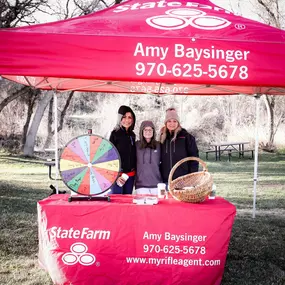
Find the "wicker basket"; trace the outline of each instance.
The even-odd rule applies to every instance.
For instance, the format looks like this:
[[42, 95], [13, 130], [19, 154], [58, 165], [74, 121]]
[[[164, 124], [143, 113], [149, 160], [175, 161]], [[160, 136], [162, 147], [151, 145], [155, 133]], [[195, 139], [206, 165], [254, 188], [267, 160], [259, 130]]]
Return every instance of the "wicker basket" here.
[[[209, 172], [204, 161], [196, 157], [187, 157], [177, 162], [173, 167], [169, 175], [168, 182], [169, 191], [174, 199], [181, 201], [193, 203], [198, 203], [204, 201], [207, 196], [209, 195], [212, 190], [213, 180], [212, 176]], [[203, 171], [193, 173], [182, 176], [172, 180], [172, 177], [176, 169], [183, 163], [190, 160], [194, 160], [199, 162], [203, 167]]]

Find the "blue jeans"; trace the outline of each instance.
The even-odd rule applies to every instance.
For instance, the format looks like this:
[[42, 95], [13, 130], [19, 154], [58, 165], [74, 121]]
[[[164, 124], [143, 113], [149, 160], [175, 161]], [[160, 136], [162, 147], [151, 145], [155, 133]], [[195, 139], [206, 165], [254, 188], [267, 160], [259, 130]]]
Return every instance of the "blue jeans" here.
[[114, 194], [132, 194], [133, 190], [134, 183], [135, 179], [135, 176], [130, 176], [132, 177], [129, 177], [125, 184], [121, 187], [117, 185], [117, 183], [114, 184], [111, 189], [112, 189], [111, 193]]

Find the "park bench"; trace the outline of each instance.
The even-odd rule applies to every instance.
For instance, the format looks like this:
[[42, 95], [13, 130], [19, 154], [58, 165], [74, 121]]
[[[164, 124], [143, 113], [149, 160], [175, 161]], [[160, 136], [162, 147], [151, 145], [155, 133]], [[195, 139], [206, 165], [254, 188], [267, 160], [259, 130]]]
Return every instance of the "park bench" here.
[[[54, 149], [45, 149], [45, 155], [48, 157], [44, 163], [44, 165], [48, 167], [48, 175], [50, 180], [62, 180], [59, 178], [57, 179], [52, 176], [52, 167], [55, 167], [56, 164], [54, 156]], [[56, 190], [56, 187], [51, 184], [49, 187], [50, 187], [52, 191], [49, 195], [50, 196], [54, 194], [65, 194], [66, 192], [65, 190], [63, 191]], [[60, 152], [60, 149], [59, 150]]]
[[232, 153], [239, 153], [239, 158], [241, 158], [244, 156], [244, 152], [252, 151], [245, 148], [245, 145], [248, 145], [250, 142], [221, 142], [217, 143], [211, 144], [212, 149], [206, 151], [206, 161], [208, 158], [209, 153], [215, 153], [215, 158], [216, 162], [217, 160], [221, 161], [221, 155], [223, 154], [227, 154], [229, 158], [229, 162], [231, 157], [230, 157]]
[[246, 149], [244, 150], [232, 150], [228, 152], [228, 160], [231, 161], [232, 155], [233, 154], [237, 153], [239, 156], [239, 158], [244, 157], [244, 153], [248, 152], [251, 153], [251, 159], [255, 158], [254, 157], [254, 150], [252, 149]]
[[208, 160], [208, 154], [211, 153], [215, 153], [216, 151], [211, 149], [206, 151], [205, 152], [206, 156], [206, 160]]
[[56, 179], [52, 177], [52, 167], [56, 166], [55, 165], [55, 159], [47, 159], [45, 163], [44, 161], [44, 165], [47, 166], [48, 166], [48, 175], [51, 180], [55, 180]]
[[[209, 153], [214, 153], [216, 157], [216, 161], [217, 159], [217, 150], [213, 149], [210, 149], [205, 151], [206, 156], [206, 160], [208, 160], [209, 156], [208, 158]], [[236, 149], [234, 148], [226, 148], [228, 149], [222, 150], [221, 149], [220, 154], [225, 153], [223, 152], [228, 152]]]
[[[56, 167], [55, 166], [54, 149], [44, 149], [45, 153], [48, 157], [44, 163], [44, 165], [48, 167], [48, 175], [50, 180], [56, 180], [56, 178], [52, 177], [52, 167]], [[58, 180], [60, 180], [59, 177]], [[60, 152], [60, 149], [59, 150]]]

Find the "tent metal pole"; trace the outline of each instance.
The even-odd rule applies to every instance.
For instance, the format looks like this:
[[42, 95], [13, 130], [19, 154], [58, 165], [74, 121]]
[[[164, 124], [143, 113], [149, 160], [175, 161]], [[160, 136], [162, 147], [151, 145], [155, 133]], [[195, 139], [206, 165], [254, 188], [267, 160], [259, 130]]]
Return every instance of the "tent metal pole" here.
[[252, 218], [255, 218], [256, 210], [256, 192], [257, 188], [258, 172], [258, 155], [259, 137], [259, 131], [258, 133], [259, 125], [260, 106], [260, 96], [258, 93], [256, 96], [255, 94], [256, 104], [256, 117], [255, 136], [255, 146], [254, 165], [254, 176], [253, 183], [254, 181], [253, 198], [253, 209]]
[[180, 123], [184, 122], [183, 121], [183, 116], [182, 118], [183, 114], [183, 96], [179, 96], [181, 97], [180, 100], [180, 115], [179, 115], [181, 122]]
[[56, 194], [60, 193], [59, 192], [58, 185], [59, 169], [59, 165], [58, 148], [58, 110], [57, 93], [54, 89], [53, 93], [54, 103], [54, 130], [55, 138], [54, 136], [55, 142], [55, 174], [56, 190]]

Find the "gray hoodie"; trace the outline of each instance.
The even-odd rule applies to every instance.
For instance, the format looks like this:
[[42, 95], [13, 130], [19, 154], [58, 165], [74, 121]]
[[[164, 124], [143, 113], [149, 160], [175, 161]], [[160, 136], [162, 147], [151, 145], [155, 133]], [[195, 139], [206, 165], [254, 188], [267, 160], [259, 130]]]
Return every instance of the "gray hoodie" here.
[[155, 141], [151, 144], [146, 145], [146, 143], [143, 144], [143, 129], [148, 126], [153, 128], [153, 138], [157, 137], [156, 136], [154, 124], [150, 121], [143, 121], [141, 125], [139, 134], [140, 140], [136, 142], [137, 165], [136, 180], [135, 185], [136, 189], [139, 188], [157, 188], [157, 183], [161, 183], [162, 179], [159, 168], [160, 162], [160, 142]]

